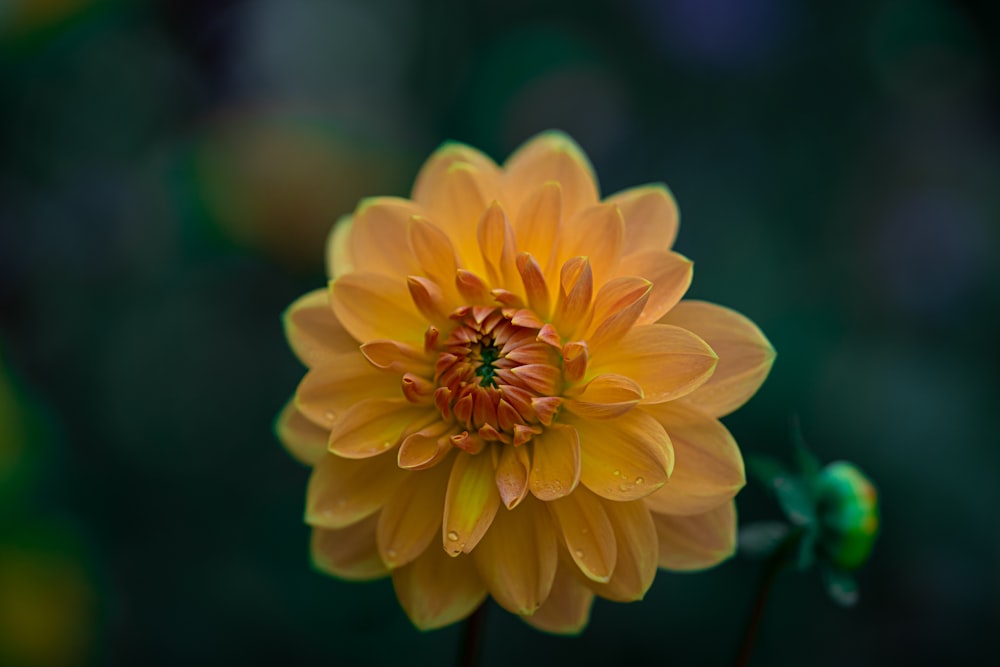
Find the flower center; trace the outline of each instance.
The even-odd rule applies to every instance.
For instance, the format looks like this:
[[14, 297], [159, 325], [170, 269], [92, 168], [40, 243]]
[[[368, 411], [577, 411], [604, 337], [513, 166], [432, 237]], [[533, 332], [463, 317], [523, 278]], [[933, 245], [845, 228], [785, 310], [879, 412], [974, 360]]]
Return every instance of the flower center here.
[[540, 339], [541, 322], [528, 311], [487, 306], [460, 307], [451, 316], [458, 324], [440, 346], [435, 368], [435, 403], [445, 421], [466, 429], [452, 440], [456, 445], [470, 451], [480, 451], [486, 442], [495, 441], [520, 445], [541, 431], [541, 426], [550, 423], [561, 401], [558, 397], [562, 383], [561, 356], [557, 347]]

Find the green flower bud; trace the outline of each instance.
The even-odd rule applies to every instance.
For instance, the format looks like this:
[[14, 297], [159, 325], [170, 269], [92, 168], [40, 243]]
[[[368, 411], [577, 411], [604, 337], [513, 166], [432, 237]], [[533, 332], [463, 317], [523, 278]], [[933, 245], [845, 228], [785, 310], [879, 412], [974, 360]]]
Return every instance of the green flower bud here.
[[818, 513], [821, 531], [820, 536], [820, 548], [833, 564], [845, 570], [853, 570], [861, 566], [867, 559], [872, 549], [879, 527], [877, 492], [871, 481], [852, 464], [840, 461], [829, 464], [820, 472], [817, 482]]

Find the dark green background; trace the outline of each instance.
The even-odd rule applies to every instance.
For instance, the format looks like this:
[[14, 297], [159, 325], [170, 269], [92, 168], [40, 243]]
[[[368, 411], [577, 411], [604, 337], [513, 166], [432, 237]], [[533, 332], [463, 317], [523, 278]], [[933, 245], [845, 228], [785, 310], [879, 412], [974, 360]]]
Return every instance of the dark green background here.
[[[591, 155], [605, 194], [644, 182], [668, 182], [683, 211], [677, 248], [697, 263], [692, 295], [740, 309], [760, 325], [779, 352], [773, 374], [755, 399], [726, 421], [747, 453], [789, 454], [788, 418], [797, 414], [812, 447], [823, 460], [850, 459], [872, 476], [881, 492], [883, 528], [871, 562], [860, 572], [861, 603], [847, 612], [826, 600], [816, 573], [781, 575], [773, 592], [754, 659], [756, 665], [970, 664], [990, 661], [1000, 628], [1000, 450], [997, 446], [1000, 167], [997, 10], [988, 2], [899, 1], [806, 3], [789, 0], [624, 0], [617, 2], [201, 1], [5, 0], [0, 6], [0, 373], [0, 529], [0, 608], [35, 609], [57, 650], [28, 663], [0, 640], [0, 663], [51, 665], [325, 665], [452, 664], [460, 631], [416, 632], [399, 609], [388, 581], [350, 585], [310, 570], [302, 503], [308, 471], [281, 451], [270, 424], [303, 372], [283, 342], [278, 315], [297, 295], [322, 284], [322, 237], [363, 195], [405, 194], [421, 160], [445, 138], [466, 141], [500, 159], [533, 133], [553, 126], [570, 132]], [[577, 639], [546, 637], [492, 606], [482, 664], [724, 665], [734, 653], [760, 564], [738, 557], [709, 574], [660, 574], [644, 603], [621, 605], [597, 601], [588, 630]], [[738, 498], [742, 520], [778, 518], [774, 504], [752, 485]]]

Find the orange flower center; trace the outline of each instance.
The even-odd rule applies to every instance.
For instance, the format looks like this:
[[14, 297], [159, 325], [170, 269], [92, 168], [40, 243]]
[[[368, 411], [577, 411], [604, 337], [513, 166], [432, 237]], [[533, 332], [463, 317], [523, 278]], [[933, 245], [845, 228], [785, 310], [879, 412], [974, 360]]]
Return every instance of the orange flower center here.
[[450, 317], [458, 323], [440, 346], [435, 368], [435, 403], [446, 422], [456, 422], [466, 430], [451, 440], [455, 445], [472, 453], [480, 451], [487, 442], [502, 442], [518, 446], [529, 440], [551, 422], [561, 402], [559, 395], [562, 385], [561, 356], [558, 347], [540, 339], [541, 322], [527, 311], [489, 306], [466, 306], [456, 310]]

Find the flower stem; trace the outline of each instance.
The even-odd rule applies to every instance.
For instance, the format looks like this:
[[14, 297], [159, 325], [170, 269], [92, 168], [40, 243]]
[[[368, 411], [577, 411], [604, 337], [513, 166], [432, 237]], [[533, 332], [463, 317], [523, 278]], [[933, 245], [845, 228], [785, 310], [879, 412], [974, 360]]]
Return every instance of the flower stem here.
[[464, 621], [462, 641], [458, 658], [458, 667], [477, 667], [481, 652], [485, 626], [487, 603], [485, 601]]
[[754, 604], [745, 626], [741, 648], [734, 663], [734, 667], [744, 667], [748, 665], [771, 587], [777, 575], [786, 562], [787, 557], [800, 536], [793, 532], [770, 555], [761, 574]]

